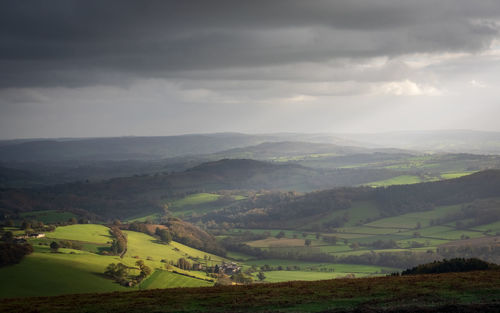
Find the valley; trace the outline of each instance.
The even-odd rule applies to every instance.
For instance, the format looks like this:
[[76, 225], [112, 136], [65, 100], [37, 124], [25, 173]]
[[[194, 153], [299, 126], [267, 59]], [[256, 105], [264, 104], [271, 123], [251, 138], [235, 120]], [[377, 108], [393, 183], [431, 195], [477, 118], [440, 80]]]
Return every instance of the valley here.
[[[29, 298], [35, 296], [59, 296], [77, 294], [135, 291], [156, 289], [195, 288], [234, 285], [264, 286], [294, 281], [298, 283], [353, 279], [382, 279], [418, 265], [452, 258], [479, 258], [487, 262], [500, 263], [500, 171], [496, 169], [500, 159], [495, 155], [431, 154], [391, 149], [362, 148], [290, 141], [263, 144], [185, 158], [183, 162], [193, 167], [171, 172], [139, 173], [132, 176], [32, 187], [11, 186], [0, 190], [3, 238], [28, 236], [25, 241], [34, 250], [13, 264], [1, 267], [0, 298]], [[29, 237], [33, 233], [42, 233], [41, 238]], [[238, 159], [244, 155], [255, 159]]]

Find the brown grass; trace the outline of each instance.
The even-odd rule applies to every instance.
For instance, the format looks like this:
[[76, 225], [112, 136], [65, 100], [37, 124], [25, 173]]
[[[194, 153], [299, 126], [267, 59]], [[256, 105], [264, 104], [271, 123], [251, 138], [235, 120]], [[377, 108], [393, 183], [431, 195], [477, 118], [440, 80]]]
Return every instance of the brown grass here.
[[432, 308], [453, 305], [463, 307], [500, 306], [500, 271], [479, 271], [475, 272], [395, 277], [387, 277], [352, 279], [342, 279], [308, 282], [290, 282], [270, 284], [257, 284], [242, 286], [225, 286], [206, 288], [178, 288], [174, 289], [59, 296], [19, 299], [5, 299], [0, 301], [0, 312], [70, 312], [231, 312], [254, 312], [258, 311], [271, 312], [286, 310], [312, 312], [338, 310], [370, 309], [372, 313], [382, 310], [400, 308], [405, 313], [409, 307]]

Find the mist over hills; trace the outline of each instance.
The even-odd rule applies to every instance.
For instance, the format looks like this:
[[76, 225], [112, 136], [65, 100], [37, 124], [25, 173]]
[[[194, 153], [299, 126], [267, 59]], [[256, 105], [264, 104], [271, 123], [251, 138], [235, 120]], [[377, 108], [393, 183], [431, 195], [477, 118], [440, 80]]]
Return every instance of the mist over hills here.
[[446, 152], [463, 153], [486, 154], [500, 154], [500, 132], [473, 131], [469, 130], [438, 130], [436, 131], [406, 131], [366, 134], [346, 134], [338, 135], [344, 138], [365, 143], [369, 146], [390, 147], [431, 152]]
[[[311, 134], [289, 133], [265, 134], [259, 135], [232, 133], [198, 134], [174, 136], [144, 137], [79, 138], [5, 140], [0, 142], [0, 161], [5, 162], [63, 161], [74, 160], [84, 161], [115, 160], [150, 160], [219, 153], [223, 155], [242, 154], [246, 157], [266, 158], [274, 156], [268, 149], [279, 149], [283, 153], [290, 155], [307, 150], [311, 153], [326, 153], [349, 154], [365, 152], [367, 148], [394, 148], [408, 150], [471, 153], [500, 153], [500, 132], [485, 132], [462, 130], [450, 130], [448, 131], [432, 131], [398, 132], [367, 134]], [[270, 143], [283, 142], [278, 146], [271, 147]], [[257, 146], [252, 148], [244, 147]]]
[[[344, 146], [339, 144], [298, 141], [281, 141], [297, 138], [301, 139], [314, 138], [308, 135], [289, 134], [267, 135], [249, 135], [224, 133], [222, 134], [194, 135], [163, 137], [131, 137], [117, 138], [40, 140], [28, 141], [4, 141], [0, 148], [0, 163], [3, 167], [25, 172], [19, 178], [32, 174], [32, 179], [5, 180], [12, 172], [0, 170], [0, 181], [6, 181], [1, 185], [18, 187], [27, 186], [37, 186], [83, 180], [97, 180], [162, 172], [180, 172], [203, 163], [223, 159], [250, 159], [280, 162], [291, 162], [335, 156], [345, 156], [355, 154], [369, 155], [375, 153], [412, 153], [395, 149], [369, 149], [353, 146]], [[334, 142], [340, 141], [333, 137], [327, 139]]]
[[[276, 134], [250, 135], [234, 133], [157, 137], [81, 138], [68, 138], [48, 140], [0, 141], [0, 187], [37, 187], [77, 181], [96, 181], [119, 177], [147, 174], [181, 172], [198, 165], [223, 159], [251, 159], [281, 163], [298, 164], [309, 168], [347, 171], [350, 168], [362, 168], [367, 171], [376, 169], [380, 174], [379, 178], [367, 175], [377, 181], [389, 178], [388, 170], [392, 170], [392, 177], [403, 175], [411, 175], [420, 177], [416, 181], [426, 181], [430, 179], [440, 179], [441, 174], [449, 172], [467, 172], [499, 167], [500, 163], [493, 154], [489, 156], [460, 154], [447, 154], [443, 152], [431, 154], [420, 152], [417, 144], [412, 145], [413, 150], [398, 148], [391, 148], [390, 144], [410, 146], [410, 142], [404, 140], [396, 141], [381, 134], [364, 137], [358, 134], [355, 139], [343, 139], [339, 136], [316, 134]], [[460, 152], [468, 144], [468, 140], [486, 147], [488, 151], [494, 151], [497, 143], [493, 140], [484, 141], [478, 140], [483, 134], [479, 132], [469, 132], [470, 136], [461, 136], [460, 133], [450, 132], [461, 144], [447, 145]], [[414, 141], [429, 145], [433, 143], [448, 142], [437, 131], [435, 141], [427, 141], [424, 137], [434, 133], [415, 133], [419, 140]], [[370, 182], [354, 179], [345, 181], [348, 185]], [[298, 189], [322, 188], [322, 182]], [[427, 163], [423, 167], [419, 165], [423, 161]], [[361, 138], [370, 143], [363, 144]], [[327, 187], [338, 186], [327, 183]], [[438, 147], [447, 147], [445, 143]], [[488, 137], [495, 138], [493, 133]], [[278, 188], [285, 186], [281, 183]]]

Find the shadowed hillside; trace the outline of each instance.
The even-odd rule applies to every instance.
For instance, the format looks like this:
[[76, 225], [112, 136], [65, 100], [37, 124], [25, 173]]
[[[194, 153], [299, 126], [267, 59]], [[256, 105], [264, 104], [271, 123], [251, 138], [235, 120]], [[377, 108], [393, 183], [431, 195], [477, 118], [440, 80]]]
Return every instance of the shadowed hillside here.
[[34, 308], [40, 313], [57, 312], [176, 312], [279, 312], [287, 311], [314, 312], [470, 312], [500, 312], [498, 305], [500, 298], [500, 271], [481, 271], [475, 272], [396, 277], [327, 280], [311, 282], [292, 282], [272, 284], [260, 284], [245, 286], [202, 288], [182, 288], [178, 289], [100, 294], [72, 295], [47, 298], [10, 299], [0, 300], [0, 311], [5, 312], [28, 312]]

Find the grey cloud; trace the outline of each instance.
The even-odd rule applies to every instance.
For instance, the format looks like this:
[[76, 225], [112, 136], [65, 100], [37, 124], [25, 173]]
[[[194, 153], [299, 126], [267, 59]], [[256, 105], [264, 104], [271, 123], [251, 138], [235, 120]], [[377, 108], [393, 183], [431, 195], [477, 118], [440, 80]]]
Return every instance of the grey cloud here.
[[106, 84], [120, 85], [129, 83], [136, 78], [169, 78], [188, 77], [197, 71], [206, 71], [214, 75], [236, 68], [255, 68], [269, 66], [279, 68], [301, 63], [323, 63], [338, 59], [367, 58], [382, 56], [395, 57], [407, 53], [472, 52], [484, 50], [498, 35], [498, 27], [494, 22], [500, 15], [500, 3], [496, 1], [374, 1], [129, 1], [83, 1], [61, 0], [57, 1], [3, 1], [0, 7], [0, 81], [0, 87], [47, 86], [66, 86], [71, 87]]

